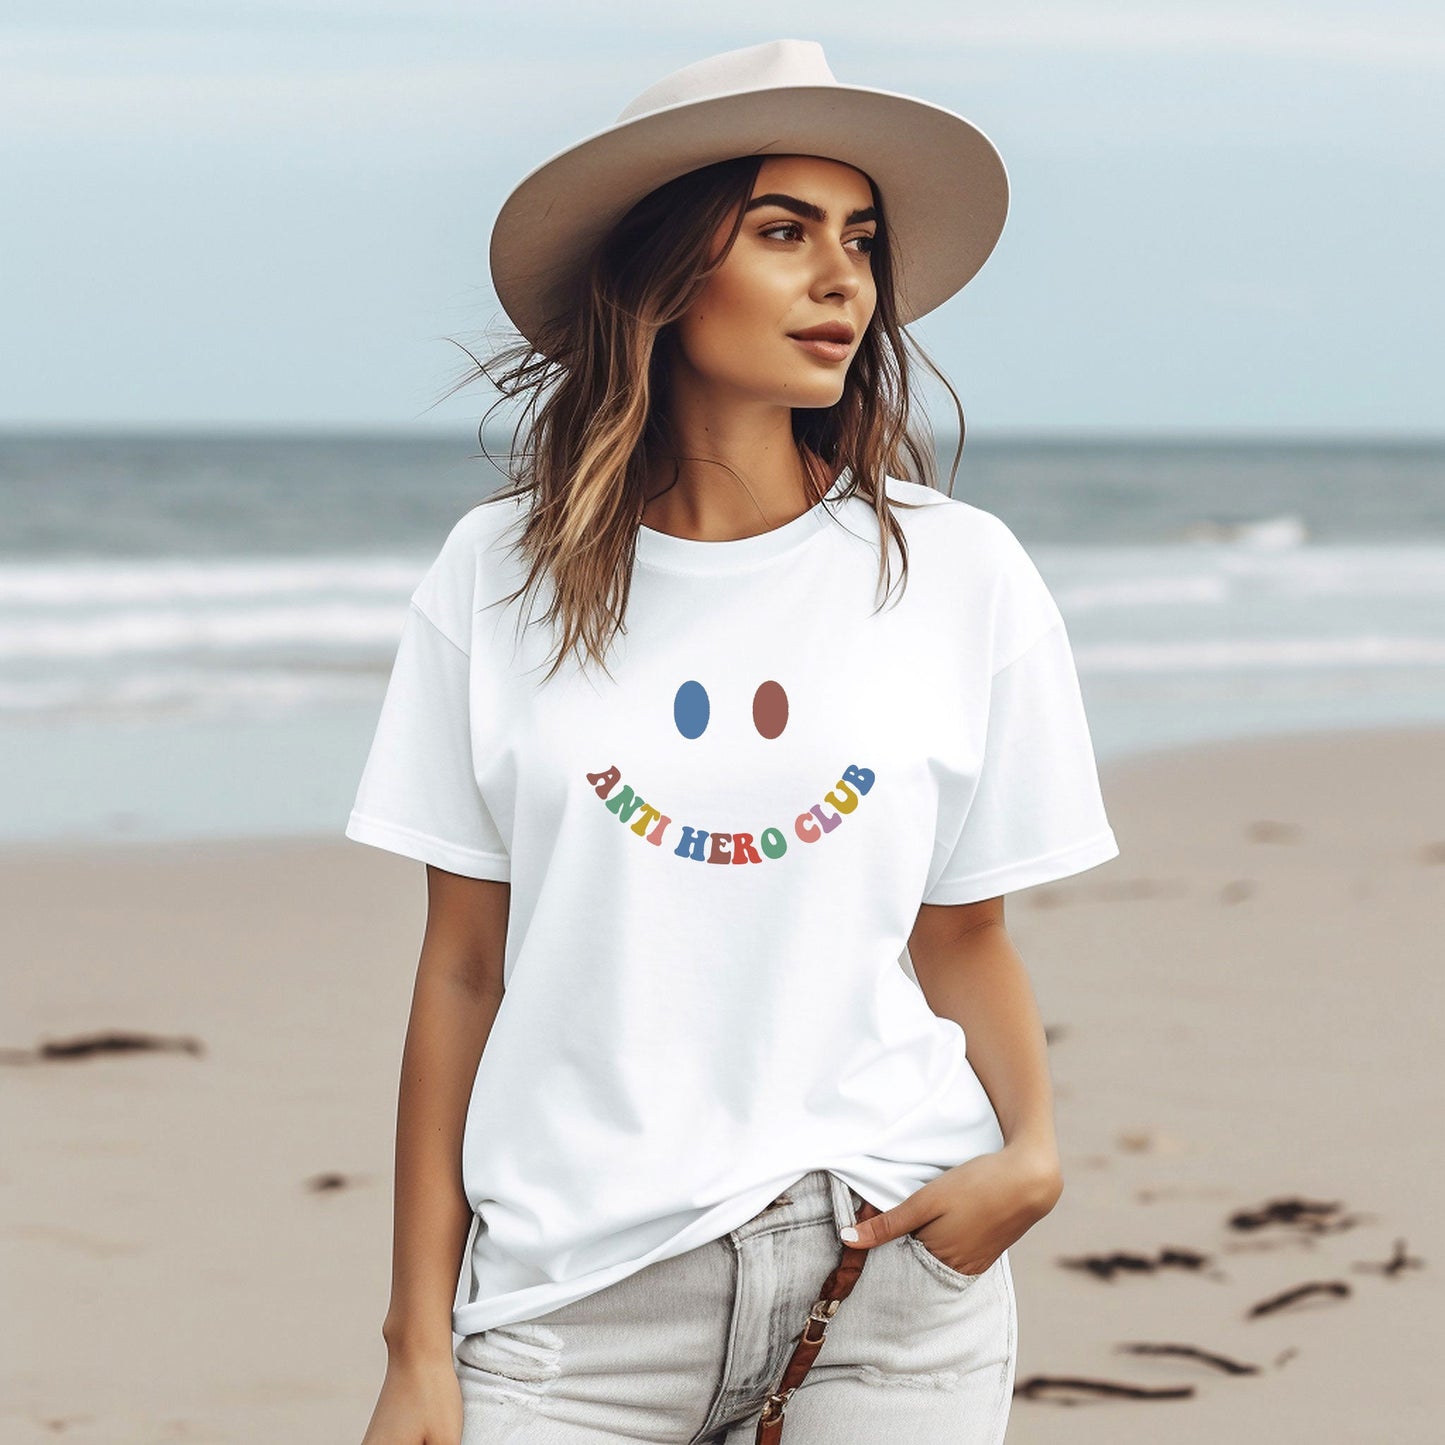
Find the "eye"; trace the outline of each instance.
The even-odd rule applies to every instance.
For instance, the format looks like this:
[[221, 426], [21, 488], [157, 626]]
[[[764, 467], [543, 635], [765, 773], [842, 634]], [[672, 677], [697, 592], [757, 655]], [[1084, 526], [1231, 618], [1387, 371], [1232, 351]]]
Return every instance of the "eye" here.
[[[765, 236], [769, 236], [778, 231], [788, 231], [800, 234], [802, 230], [801, 222], [793, 221], [772, 224], [762, 229], [759, 234]], [[796, 235], [788, 239], [797, 239]]]
[[685, 738], [694, 739], [700, 737], [707, 727], [710, 715], [710, 704], [706, 690], [702, 684], [694, 680], [685, 681], [678, 689], [674, 701], [674, 720], [679, 731]]
[[788, 716], [788, 698], [782, 685], [772, 679], [759, 684], [753, 700], [753, 718], [755, 727], [762, 737], [772, 739], [778, 737], [786, 727]]
[[[801, 239], [803, 228], [802, 223], [795, 221], [774, 223], [761, 229], [759, 235], [766, 237], [771, 237], [778, 232], [789, 233], [779, 238], [785, 241]], [[876, 245], [876, 235], [858, 235], [848, 239], [844, 244], [851, 247], [856, 243], [861, 243], [858, 249], [859, 255], [871, 255]]]

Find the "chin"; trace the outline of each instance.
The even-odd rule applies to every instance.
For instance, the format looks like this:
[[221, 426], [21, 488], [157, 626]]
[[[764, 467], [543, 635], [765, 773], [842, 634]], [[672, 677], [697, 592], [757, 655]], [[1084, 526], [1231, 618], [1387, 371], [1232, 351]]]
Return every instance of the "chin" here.
[[827, 409], [836, 405], [842, 398], [843, 388], [839, 387], [824, 393], [820, 392], [812, 395], [801, 389], [794, 395], [791, 403], [792, 407], [813, 410]]
[[845, 389], [843, 374], [840, 370], [836, 378], [820, 378], [816, 374], [790, 378], [790, 384], [780, 392], [779, 399], [785, 404], [804, 409], [824, 409], [836, 405], [842, 397]]

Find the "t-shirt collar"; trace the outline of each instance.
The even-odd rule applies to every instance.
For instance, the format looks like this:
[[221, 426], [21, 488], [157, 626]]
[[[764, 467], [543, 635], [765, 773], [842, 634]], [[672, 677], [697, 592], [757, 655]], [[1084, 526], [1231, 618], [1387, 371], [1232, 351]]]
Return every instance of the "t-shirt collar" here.
[[777, 527], [748, 537], [723, 541], [706, 541], [680, 537], [642, 525], [637, 530], [636, 558], [639, 563], [675, 572], [716, 574], [747, 568], [790, 552], [818, 535], [829, 522], [831, 507], [848, 484], [849, 470], [845, 466], [821, 501], [797, 517]]

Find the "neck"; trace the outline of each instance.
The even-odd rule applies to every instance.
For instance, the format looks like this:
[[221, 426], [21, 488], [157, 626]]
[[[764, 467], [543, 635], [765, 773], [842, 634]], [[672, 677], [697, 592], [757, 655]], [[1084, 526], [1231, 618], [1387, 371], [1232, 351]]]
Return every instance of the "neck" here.
[[833, 479], [817, 457], [806, 458], [793, 438], [791, 410], [709, 385], [678, 367], [670, 393], [677, 459], [660, 459], [650, 480], [642, 520], [649, 528], [696, 540], [711, 541], [737, 540], [782, 526], [815, 505]]

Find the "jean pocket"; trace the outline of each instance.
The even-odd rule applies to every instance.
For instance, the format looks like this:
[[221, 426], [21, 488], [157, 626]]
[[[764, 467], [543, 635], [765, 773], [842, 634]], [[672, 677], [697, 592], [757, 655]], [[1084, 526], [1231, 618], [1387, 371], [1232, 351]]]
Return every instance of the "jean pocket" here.
[[927, 1270], [942, 1282], [958, 1290], [966, 1289], [985, 1276], [981, 1274], [966, 1274], [955, 1269], [931, 1252], [920, 1239], [910, 1232], [904, 1237], [912, 1253]]
[[455, 1348], [454, 1355], [458, 1367], [467, 1371], [476, 1379], [489, 1378], [501, 1386], [523, 1391], [543, 1390], [560, 1372], [561, 1337], [548, 1327], [529, 1322], [493, 1327], [465, 1336]]

